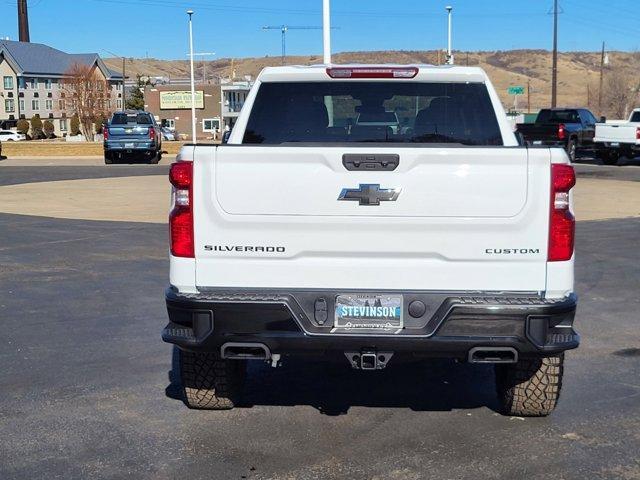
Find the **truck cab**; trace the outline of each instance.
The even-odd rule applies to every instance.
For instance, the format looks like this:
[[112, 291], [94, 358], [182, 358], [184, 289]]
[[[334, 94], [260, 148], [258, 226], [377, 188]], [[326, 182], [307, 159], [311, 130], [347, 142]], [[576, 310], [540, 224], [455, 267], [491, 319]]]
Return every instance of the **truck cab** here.
[[[564, 151], [558, 148], [529, 148], [519, 145], [488, 77], [480, 68], [418, 65], [322, 65], [267, 68], [259, 75], [226, 145], [184, 145], [169, 175], [172, 189], [170, 283], [165, 295], [169, 317], [162, 339], [179, 347], [185, 403], [192, 408], [231, 408], [241, 395], [246, 361], [266, 361], [275, 366], [297, 355], [339, 358], [354, 369], [378, 370], [407, 359], [436, 357], [496, 365], [496, 381], [505, 414], [547, 415], [556, 405], [563, 365], [563, 351], [578, 347], [579, 337], [572, 327], [577, 300], [573, 290], [574, 239], [573, 192], [576, 177]], [[359, 122], [364, 112], [391, 112], [405, 128]]]

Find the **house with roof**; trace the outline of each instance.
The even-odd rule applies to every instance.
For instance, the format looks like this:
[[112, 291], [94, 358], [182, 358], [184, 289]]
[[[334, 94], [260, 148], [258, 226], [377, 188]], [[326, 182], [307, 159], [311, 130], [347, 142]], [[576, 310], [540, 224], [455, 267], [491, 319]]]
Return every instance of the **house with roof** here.
[[69, 54], [46, 45], [35, 43], [0, 40], [0, 128], [13, 128], [19, 119], [30, 119], [37, 114], [43, 121], [49, 119], [54, 124], [56, 136], [66, 136], [69, 129], [69, 119], [73, 114], [69, 102], [65, 102], [62, 84], [66, 74], [74, 64], [83, 64], [94, 68], [97, 75], [109, 85], [111, 98], [106, 105], [108, 111], [123, 109], [123, 81], [122, 74], [109, 69], [97, 53], [80, 54]]

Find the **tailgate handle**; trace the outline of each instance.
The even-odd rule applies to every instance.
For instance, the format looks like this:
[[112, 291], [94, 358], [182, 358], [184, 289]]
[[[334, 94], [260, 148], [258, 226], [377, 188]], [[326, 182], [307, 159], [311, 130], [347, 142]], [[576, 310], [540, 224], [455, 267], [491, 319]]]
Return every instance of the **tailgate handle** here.
[[396, 169], [399, 164], [399, 154], [343, 154], [342, 161], [345, 168], [349, 171], [392, 171]]

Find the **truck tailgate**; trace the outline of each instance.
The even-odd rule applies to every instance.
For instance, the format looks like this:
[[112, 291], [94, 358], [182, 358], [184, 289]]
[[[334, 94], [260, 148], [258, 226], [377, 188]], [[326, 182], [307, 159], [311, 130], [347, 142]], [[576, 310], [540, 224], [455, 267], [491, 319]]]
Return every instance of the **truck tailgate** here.
[[[519, 148], [436, 148], [290, 147], [224, 146], [199, 150], [194, 166], [194, 196], [196, 271], [196, 284], [201, 287], [388, 289], [541, 291], [545, 288], [549, 206], [548, 196], [539, 193], [549, 191], [550, 151]], [[343, 154], [383, 154], [398, 154], [400, 163], [394, 171], [348, 171], [343, 163]], [[357, 200], [339, 201], [344, 188], [357, 197], [366, 197], [363, 204]], [[398, 193], [395, 201], [379, 193], [390, 188]], [[379, 205], [371, 205], [369, 195], [382, 199]]]
[[636, 143], [640, 143], [640, 140], [637, 139], [637, 130], [640, 125], [632, 124], [597, 124], [596, 126], [595, 141], [604, 142]]

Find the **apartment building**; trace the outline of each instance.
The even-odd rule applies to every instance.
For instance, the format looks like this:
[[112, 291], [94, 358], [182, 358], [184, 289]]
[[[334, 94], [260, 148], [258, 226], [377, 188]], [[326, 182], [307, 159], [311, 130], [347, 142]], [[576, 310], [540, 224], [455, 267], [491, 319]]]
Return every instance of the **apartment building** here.
[[78, 64], [87, 65], [94, 68], [99, 78], [108, 84], [111, 99], [107, 101], [106, 110], [111, 111], [123, 108], [122, 74], [111, 70], [106, 66], [98, 54], [93, 53], [81, 54], [69, 54], [43, 44], [0, 40], [0, 128], [14, 128], [19, 119], [30, 119], [37, 113], [43, 121], [47, 119], [53, 122], [56, 136], [67, 136], [69, 129], [69, 119], [73, 114], [70, 103], [65, 101], [62, 83], [66, 74], [73, 65]]
[[244, 81], [229, 81], [221, 84], [221, 115], [223, 122], [222, 129], [224, 130], [226, 127], [233, 128], [253, 84], [252, 80], [248, 79]]

